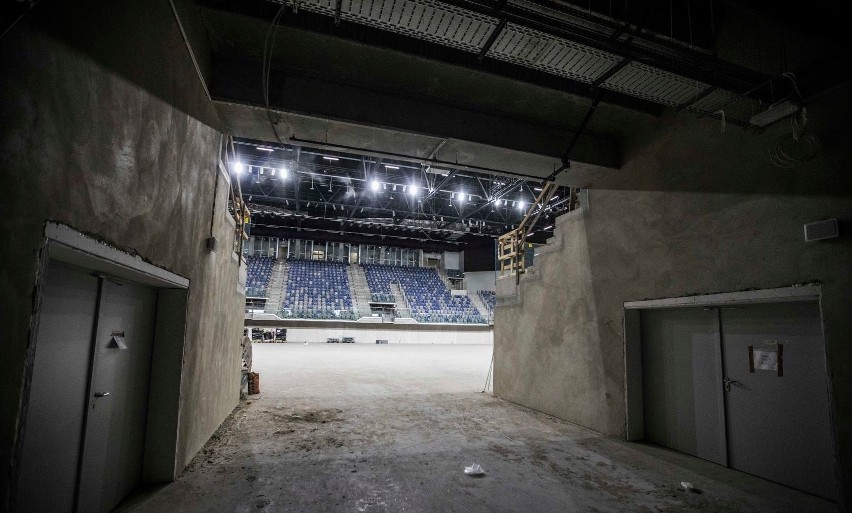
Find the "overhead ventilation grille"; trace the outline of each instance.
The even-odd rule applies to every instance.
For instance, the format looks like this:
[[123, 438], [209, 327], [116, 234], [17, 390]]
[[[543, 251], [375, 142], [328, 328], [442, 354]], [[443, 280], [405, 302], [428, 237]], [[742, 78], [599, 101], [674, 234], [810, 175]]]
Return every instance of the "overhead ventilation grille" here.
[[827, 220], [810, 223], [804, 225], [805, 241], [813, 241], [837, 238], [839, 235], [838, 219], [829, 219]]
[[512, 24], [508, 24], [494, 43], [488, 54], [490, 57], [537, 69], [586, 83], [591, 83], [621, 59], [617, 56], [552, 36], [542, 32]]
[[[498, 23], [497, 19], [481, 15], [432, 0], [342, 0], [340, 17], [347, 20], [457, 48], [471, 52], [478, 52]], [[299, 2], [299, 8], [335, 17], [336, 0], [303, 0]]]
[[631, 62], [603, 83], [602, 87], [673, 107], [679, 106], [708, 87], [706, 84], [639, 63]]
[[[340, 17], [345, 20], [475, 53], [481, 52], [499, 23], [498, 18], [481, 14], [435, 0], [340, 0]], [[622, 58], [611, 53], [513, 23], [507, 23], [493, 42], [487, 53], [488, 57], [549, 73], [587, 84], [593, 83], [621, 62]], [[688, 103], [709, 88], [708, 84], [636, 62], [629, 62], [602, 83], [600, 87], [670, 107], [686, 106], [687, 110], [703, 116], [722, 118], [729, 122], [746, 127], [757, 110], [753, 100], [725, 90], [715, 90], [691, 104]], [[297, 0], [299, 8], [333, 17], [336, 13], [337, 0]], [[271, 0], [277, 3], [295, 0]]]

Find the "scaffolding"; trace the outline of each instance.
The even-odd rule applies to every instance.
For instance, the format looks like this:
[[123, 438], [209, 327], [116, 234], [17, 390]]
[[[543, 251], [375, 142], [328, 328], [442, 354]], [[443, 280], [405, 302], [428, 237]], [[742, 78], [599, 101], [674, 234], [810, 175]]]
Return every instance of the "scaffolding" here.
[[501, 274], [508, 273], [516, 275], [518, 280], [520, 275], [524, 272], [526, 263], [525, 254], [526, 239], [535, 225], [546, 206], [555, 193], [557, 186], [554, 181], [547, 181], [542, 185], [542, 189], [518, 226], [514, 229], [498, 237], [498, 256]]

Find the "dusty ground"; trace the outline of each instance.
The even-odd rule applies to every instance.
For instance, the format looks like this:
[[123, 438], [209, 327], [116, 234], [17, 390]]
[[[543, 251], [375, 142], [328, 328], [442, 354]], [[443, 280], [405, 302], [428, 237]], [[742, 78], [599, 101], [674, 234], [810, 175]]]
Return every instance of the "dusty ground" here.
[[[735, 471], [665, 449], [610, 439], [562, 421], [511, 404], [482, 393], [491, 356], [491, 346], [415, 346], [255, 344], [254, 367], [260, 374], [261, 398], [240, 405], [176, 482], [141, 494], [125, 509], [137, 512], [161, 511], [428, 512], [507, 512], [702, 511], [725, 512], [837, 511], [832, 503]], [[463, 468], [473, 463], [481, 464], [486, 474], [478, 479], [464, 475]], [[700, 493], [682, 490], [680, 481], [690, 481]]]

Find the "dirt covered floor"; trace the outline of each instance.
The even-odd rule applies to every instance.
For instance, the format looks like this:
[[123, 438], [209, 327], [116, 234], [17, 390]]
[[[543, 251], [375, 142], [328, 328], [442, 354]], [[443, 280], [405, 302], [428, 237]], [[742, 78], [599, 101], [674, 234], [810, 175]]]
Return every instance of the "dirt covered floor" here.
[[[665, 449], [608, 438], [549, 416], [528, 410], [482, 393], [491, 357], [491, 346], [424, 345], [254, 344], [254, 368], [260, 375], [261, 397], [241, 403], [175, 483], [141, 492], [122, 509], [135, 512], [187, 511], [192, 512], [564, 512], [654, 511], [770, 512], [837, 511], [831, 503], [761, 479]], [[481, 477], [465, 476], [464, 467], [478, 462], [486, 473]], [[683, 490], [682, 481], [691, 483], [696, 491]]]

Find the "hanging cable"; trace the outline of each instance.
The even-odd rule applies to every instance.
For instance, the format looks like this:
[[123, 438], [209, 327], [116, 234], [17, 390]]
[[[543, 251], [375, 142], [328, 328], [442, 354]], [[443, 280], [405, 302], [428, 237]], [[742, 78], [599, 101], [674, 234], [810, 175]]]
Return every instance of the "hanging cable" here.
[[492, 356], [491, 361], [487, 375], [485, 384], [481, 393], [485, 393], [489, 388], [491, 384], [493, 372], [494, 358], [494, 352], [492, 346]]
[[[797, 113], [790, 117], [790, 125], [791, 131], [790, 135], [783, 135], [772, 142], [767, 149], [770, 162], [777, 167], [787, 169], [796, 167], [814, 158], [820, 151], [819, 139], [814, 135], [807, 132], [808, 117], [806, 108], [802, 106]], [[796, 76], [789, 72], [785, 72], [781, 75], [790, 80], [796, 99], [799, 104], [803, 103], [803, 99], [797, 84]]]
[[4, 27], [0, 33], [0, 39], [6, 36], [12, 29], [19, 22], [28, 14], [34, 9], [39, 2], [39, 0], [30, 0], [27, 7], [5, 27]]
[[278, 133], [275, 120], [272, 115], [269, 98], [269, 84], [270, 80], [272, 59], [276, 34], [278, 26], [286, 8], [286, 4], [282, 3], [275, 15], [267, 31], [264, 44], [264, 48], [262, 64], [262, 87], [265, 105], [265, 111], [274, 135], [279, 144], [285, 145]]

